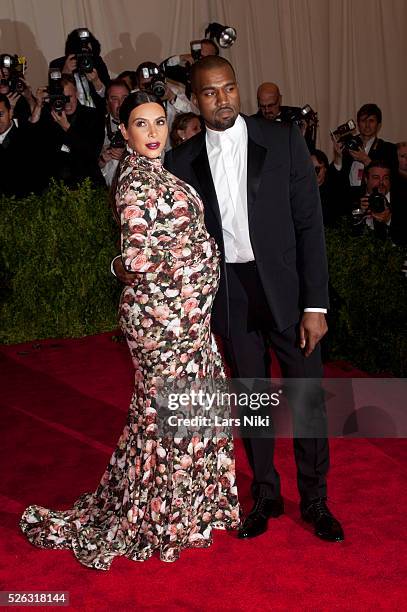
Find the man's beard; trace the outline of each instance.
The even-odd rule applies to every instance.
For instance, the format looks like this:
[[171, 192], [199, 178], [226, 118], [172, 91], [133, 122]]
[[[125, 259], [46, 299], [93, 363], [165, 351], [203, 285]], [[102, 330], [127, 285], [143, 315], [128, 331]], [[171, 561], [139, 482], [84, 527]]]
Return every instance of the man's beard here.
[[228, 129], [234, 125], [237, 118], [237, 114], [236, 116], [232, 116], [226, 119], [220, 120], [215, 119], [213, 124], [214, 128], [218, 130], [223, 130], [221, 131]]

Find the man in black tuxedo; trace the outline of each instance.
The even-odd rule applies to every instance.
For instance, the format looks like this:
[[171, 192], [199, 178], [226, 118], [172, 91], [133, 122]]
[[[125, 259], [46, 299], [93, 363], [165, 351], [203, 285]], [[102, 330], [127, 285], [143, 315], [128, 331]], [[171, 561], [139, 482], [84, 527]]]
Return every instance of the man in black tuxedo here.
[[[174, 174], [194, 186], [204, 200], [206, 228], [215, 239], [222, 253], [221, 280], [213, 311], [213, 331], [221, 335], [225, 342], [226, 355], [234, 377], [264, 379], [270, 376], [270, 343], [277, 355], [284, 376], [288, 378], [320, 378], [322, 374], [319, 341], [327, 330], [324, 314], [328, 306], [328, 279], [321, 209], [315, 173], [305, 142], [296, 126], [250, 118], [240, 114], [239, 93], [233, 68], [225, 59], [215, 56], [205, 58], [194, 64], [191, 74], [193, 101], [199, 107], [207, 129], [166, 155], [165, 165]], [[329, 462], [328, 440], [324, 438], [294, 438], [294, 450], [297, 465], [302, 517], [314, 526], [316, 535], [328, 541], [343, 541], [343, 530], [326, 505], [326, 478]], [[274, 440], [254, 438], [247, 441], [248, 456], [254, 473], [253, 492], [255, 504], [239, 532], [241, 538], [254, 537], [266, 531], [268, 518], [281, 515], [284, 509], [279, 476], [273, 464]], [[317, 417], [324, 422], [324, 408], [321, 404]]]

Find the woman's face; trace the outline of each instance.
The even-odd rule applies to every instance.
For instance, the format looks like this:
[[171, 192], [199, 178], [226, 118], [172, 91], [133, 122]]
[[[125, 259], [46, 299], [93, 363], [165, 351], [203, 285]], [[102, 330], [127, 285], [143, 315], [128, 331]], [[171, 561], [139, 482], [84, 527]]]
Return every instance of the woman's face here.
[[311, 157], [317, 176], [317, 180], [318, 186], [320, 186], [325, 182], [327, 171], [325, 165], [319, 162], [315, 155], [312, 155]]
[[200, 120], [196, 117], [195, 117], [191, 119], [190, 120], [184, 130], [177, 130], [178, 134], [184, 142], [190, 138], [196, 134], [201, 131], [201, 125]]
[[154, 102], [147, 102], [133, 109], [130, 115], [127, 128], [122, 124], [120, 126], [121, 131], [130, 148], [142, 155], [151, 159], [159, 157], [164, 149], [168, 134], [168, 128], [164, 109], [158, 104]]

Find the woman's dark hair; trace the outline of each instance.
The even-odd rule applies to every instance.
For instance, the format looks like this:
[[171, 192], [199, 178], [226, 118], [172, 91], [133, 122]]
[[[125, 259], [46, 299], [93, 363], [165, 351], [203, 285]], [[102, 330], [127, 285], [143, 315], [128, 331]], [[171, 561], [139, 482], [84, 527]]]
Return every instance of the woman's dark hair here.
[[166, 111], [162, 100], [153, 94], [145, 91], [139, 90], [131, 93], [125, 98], [120, 107], [119, 114], [120, 122], [127, 128], [130, 115], [133, 110], [139, 106], [146, 103], [156, 103], [160, 105], [163, 109], [166, 115]]
[[329, 163], [328, 158], [325, 153], [322, 150], [316, 149], [311, 152], [311, 155], [315, 156], [318, 162], [319, 163], [325, 166], [326, 170], [330, 169], [329, 168]]
[[[153, 94], [148, 92], [139, 90], [131, 93], [125, 98], [120, 107], [119, 114], [120, 122], [127, 128], [131, 112], [137, 107], [147, 103], [158, 103], [163, 109], [166, 115], [166, 111], [162, 100]], [[120, 219], [117, 212], [115, 197], [122, 163], [128, 154], [129, 154], [126, 148], [117, 167], [111, 186], [109, 194], [109, 200], [113, 215], [114, 218], [120, 227]]]
[[[76, 54], [80, 52], [80, 38], [78, 33], [78, 29], [71, 31], [67, 37], [65, 45], [65, 56], [72, 54]], [[99, 56], [101, 51], [101, 47], [100, 43], [89, 30], [89, 36], [88, 40], [90, 43], [93, 55], [95, 56]]]
[[170, 134], [170, 139], [172, 147], [178, 146], [183, 141], [179, 134], [178, 135], [178, 130], [185, 130], [192, 119], [201, 119], [198, 115], [192, 112], [188, 112], [186, 113], [181, 113], [175, 116], [171, 129]]
[[117, 77], [117, 79], [122, 79], [128, 78], [130, 82], [130, 89], [132, 90], [137, 88], [138, 86], [137, 74], [136, 71], [132, 70], [123, 70]]

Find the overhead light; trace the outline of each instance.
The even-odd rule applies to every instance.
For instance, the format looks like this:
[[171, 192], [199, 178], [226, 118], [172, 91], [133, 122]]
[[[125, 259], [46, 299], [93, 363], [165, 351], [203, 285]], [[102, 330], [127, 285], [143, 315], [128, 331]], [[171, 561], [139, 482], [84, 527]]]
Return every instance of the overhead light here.
[[215, 22], [209, 24], [205, 31], [205, 38], [215, 39], [221, 48], [227, 48], [233, 45], [237, 37], [237, 33], [235, 28], [229, 26], [225, 26]]

